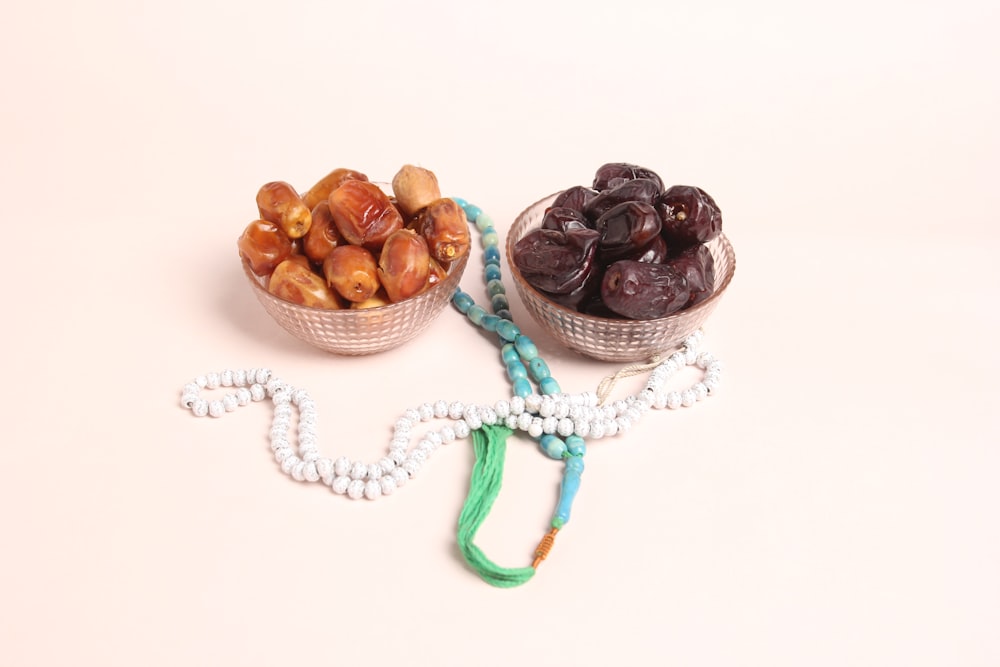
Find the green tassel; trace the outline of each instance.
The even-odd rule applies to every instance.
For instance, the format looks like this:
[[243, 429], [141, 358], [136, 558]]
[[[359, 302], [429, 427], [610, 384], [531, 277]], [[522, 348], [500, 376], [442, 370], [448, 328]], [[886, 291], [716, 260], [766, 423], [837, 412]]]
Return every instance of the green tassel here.
[[466, 561], [485, 582], [498, 587], [513, 587], [526, 583], [535, 574], [535, 567], [504, 568], [491, 561], [473, 542], [477, 531], [488, 515], [501, 489], [507, 440], [513, 431], [503, 426], [484, 426], [472, 432], [476, 461], [472, 469], [469, 492], [459, 518], [457, 538], [460, 549]]

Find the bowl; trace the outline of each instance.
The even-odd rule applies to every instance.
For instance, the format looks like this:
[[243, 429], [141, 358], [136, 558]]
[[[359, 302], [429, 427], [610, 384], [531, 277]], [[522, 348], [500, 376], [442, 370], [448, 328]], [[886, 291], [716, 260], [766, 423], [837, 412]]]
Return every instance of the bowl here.
[[547, 334], [566, 347], [593, 359], [612, 362], [629, 362], [644, 361], [678, 348], [683, 340], [699, 329], [715, 309], [733, 277], [735, 269], [735, 252], [730, 242], [723, 233], [707, 244], [715, 263], [715, 281], [713, 294], [697, 305], [661, 318], [646, 320], [614, 319], [583, 314], [555, 303], [529, 284], [518, 270], [513, 258], [514, 245], [529, 232], [540, 227], [545, 211], [560, 193], [557, 192], [528, 207], [517, 217], [508, 233], [506, 243], [506, 258], [519, 296], [529, 314]]
[[255, 275], [246, 261], [242, 262], [244, 272], [257, 298], [266, 311], [282, 328], [293, 336], [317, 348], [340, 355], [367, 355], [395, 348], [413, 339], [426, 329], [450, 301], [459, 284], [469, 258], [467, 254], [450, 265], [446, 278], [427, 291], [405, 300], [384, 306], [365, 309], [348, 309], [332, 310], [302, 306], [279, 298], [266, 291], [266, 278]]

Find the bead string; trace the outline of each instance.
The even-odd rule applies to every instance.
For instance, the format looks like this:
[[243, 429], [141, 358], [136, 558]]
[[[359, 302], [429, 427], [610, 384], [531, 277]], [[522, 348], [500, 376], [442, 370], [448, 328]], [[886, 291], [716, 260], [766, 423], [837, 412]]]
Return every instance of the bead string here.
[[[564, 475], [550, 529], [538, 545], [532, 567], [537, 568], [552, 547], [556, 533], [569, 519], [571, 505], [580, 483], [587, 438], [597, 440], [625, 433], [651, 409], [689, 407], [718, 390], [723, 366], [710, 353], [699, 350], [704, 333], [699, 330], [686, 339], [678, 350], [665, 359], [622, 369], [594, 392], [563, 393], [534, 344], [513, 322], [500, 270], [499, 237], [491, 219], [478, 207], [455, 197], [481, 234], [485, 278], [492, 314], [474, 302], [471, 296], [457, 289], [452, 302], [472, 323], [498, 335], [502, 359], [514, 393], [489, 405], [440, 400], [406, 409], [394, 424], [387, 455], [372, 463], [324, 457], [319, 454], [316, 405], [308, 392], [282, 381], [265, 368], [226, 370], [197, 377], [182, 388], [180, 404], [197, 416], [219, 417], [240, 407], [270, 398], [275, 408], [270, 430], [270, 446], [284, 474], [299, 482], [321, 482], [335, 493], [354, 499], [375, 499], [391, 494], [414, 478], [431, 455], [443, 445], [465, 438], [487, 425], [528, 433], [548, 457], [564, 461]], [[644, 390], [609, 403], [604, 403], [616, 379], [647, 370], [652, 370]], [[703, 378], [682, 391], [668, 390], [665, 383], [682, 368], [695, 364], [705, 372]], [[414, 444], [414, 426], [434, 420], [447, 422], [437, 430], [425, 432]], [[203, 398], [202, 390], [236, 388], [218, 399]], [[298, 411], [295, 437], [290, 433], [292, 417]]]

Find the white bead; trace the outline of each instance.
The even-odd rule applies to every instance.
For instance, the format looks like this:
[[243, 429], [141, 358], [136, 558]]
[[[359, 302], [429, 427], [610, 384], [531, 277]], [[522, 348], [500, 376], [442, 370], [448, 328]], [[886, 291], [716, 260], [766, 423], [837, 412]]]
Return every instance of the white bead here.
[[559, 401], [556, 405], [554, 413], [553, 413], [556, 418], [562, 419], [568, 417], [572, 406], [570, 405], [568, 401]]
[[654, 391], [648, 388], [642, 390], [637, 396], [637, 400], [639, 404], [643, 405], [647, 408], [653, 405]]
[[298, 439], [300, 448], [315, 448], [317, 445], [317, 439], [314, 434], [309, 432], [303, 433], [300, 431]]
[[403, 470], [411, 477], [415, 476], [419, 471], [421, 466], [420, 462], [411, 458], [406, 459], [401, 466], [402, 470]]
[[699, 368], [706, 369], [715, 359], [711, 353], [707, 352], [701, 352], [698, 356], [696, 362]]
[[390, 459], [397, 465], [400, 465], [406, 458], [406, 452], [405, 448], [391, 448], [388, 454]]
[[348, 476], [351, 469], [351, 461], [346, 457], [341, 456], [333, 462], [333, 471], [336, 476]]
[[264, 388], [259, 384], [253, 384], [250, 388], [251, 397], [253, 401], [259, 401], [263, 400], [266, 396], [266, 392]]
[[577, 435], [584, 438], [590, 435], [591, 431], [591, 423], [587, 420], [582, 419], [573, 421], [573, 432]]
[[247, 380], [246, 371], [242, 369], [238, 369], [233, 371], [233, 385], [237, 387], [245, 387], [247, 384]]
[[594, 439], [599, 439], [603, 437], [605, 433], [604, 424], [603, 420], [596, 420], [591, 422], [590, 427], [590, 437]]
[[693, 405], [696, 401], [696, 397], [694, 392], [689, 389], [685, 390], [681, 393], [681, 404], [685, 407], [689, 407]]
[[193, 405], [199, 398], [198, 394], [192, 393], [185, 393], [181, 395], [180, 403], [183, 408], [190, 409], [194, 406]]
[[370, 480], [365, 484], [364, 494], [367, 499], [374, 500], [382, 496], [382, 488], [380, 483], [375, 480]]
[[691, 365], [695, 364], [698, 356], [697, 344], [696, 344], [685, 347], [685, 361], [687, 365]]
[[233, 370], [223, 370], [220, 374], [220, 380], [221, 386], [228, 387], [233, 386]]
[[274, 450], [274, 456], [277, 462], [282, 463], [290, 457], [294, 456], [294, 451], [289, 447], [281, 447]]
[[341, 495], [345, 493], [352, 481], [350, 477], [346, 476], [336, 476], [332, 481], [331, 488], [334, 492]]
[[308, 449], [303, 451], [301, 449], [300, 451], [302, 459], [307, 462], [314, 462], [319, 459], [319, 453], [317, 449]]
[[390, 444], [391, 449], [405, 449], [409, 448], [410, 440], [409, 436], [404, 437], [396, 435], [391, 441]]
[[[411, 460], [416, 461], [420, 463], [424, 462], [427, 458], [427, 451], [423, 449], [415, 449], [408, 454], [407, 460]], [[406, 461], [404, 461], [405, 466]]]
[[526, 412], [521, 412], [517, 417], [517, 427], [519, 430], [526, 431], [530, 426], [534, 417], [530, 413]]
[[414, 408], [408, 408], [404, 413], [404, 417], [412, 423], [415, 424], [420, 421], [420, 414], [418, 410]]
[[350, 471], [350, 477], [355, 480], [363, 480], [367, 475], [368, 470], [367, 465], [359, 461], [355, 461], [351, 466]]
[[461, 419], [463, 415], [464, 411], [464, 405], [458, 401], [454, 401], [449, 406], [449, 417], [456, 420]]
[[296, 455], [291, 455], [281, 461], [281, 467], [282, 471], [286, 474], [290, 474], [296, 465], [302, 461]]
[[615, 401], [612, 405], [614, 409], [615, 413], [611, 418], [625, 414], [628, 408], [628, 403], [624, 400], [619, 399]]
[[407, 417], [401, 417], [394, 424], [394, 433], [401, 436], [408, 436], [411, 431], [413, 424]]
[[448, 406], [446, 402], [442, 400], [437, 400], [433, 405], [434, 412], [434, 416], [439, 419], [447, 417], [449, 413]]
[[395, 479], [391, 476], [383, 476], [379, 481], [381, 488], [382, 495], [390, 495], [396, 490], [397, 486]]
[[317, 469], [315, 461], [306, 461], [302, 472], [304, 480], [310, 482], [315, 482], [320, 479], [320, 475]]
[[542, 424], [541, 424], [543, 432], [547, 434], [554, 434], [558, 427], [559, 421], [555, 416], [549, 416], [542, 419]]
[[206, 387], [210, 389], [215, 389], [219, 387], [221, 383], [220, 374], [213, 372], [209, 373], [205, 376], [206, 380]]
[[692, 386], [691, 390], [694, 392], [696, 400], [702, 400], [706, 398], [708, 394], [708, 390], [706, 386], [703, 382], [698, 382]]
[[524, 400], [525, 409], [530, 412], [537, 413], [540, 407], [543, 398], [538, 394], [532, 393], [525, 397]]
[[716, 393], [719, 385], [718, 379], [714, 377], [706, 377], [702, 382], [709, 394], [713, 394]]
[[539, 404], [538, 411], [539, 415], [544, 418], [553, 416], [555, 411], [555, 401], [549, 396], [544, 396]]
[[666, 393], [666, 407], [669, 409], [676, 409], [682, 406], [682, 402], [681, 395], [675, 391], [671, 391]]
[[617, 417], [614, 421], [618, 433], [624, 433], [628, 431], [631, 427], [633, 422], [629, 417], [624, 415]]
[[518, 428], [518, 423], [519, 415], [508, 415], [504, 421], [504, 425], [508, 428], [515, 430]]
[[429, 421], [434, 418], [434, 410], [433, 406], [429, 403], [422, 403], [418, 408], [420, 420], [424, 422]]
[[648, 405], [644, 404], [638, 404], [643, 406], [644, 409], [634, 406], [628, 408], [623, 416], [628, 418], [633, 424], [641, 419], [642, 414], [648, 409]]
[[493, 408], [488, 406], [484, 406], [480, 408], [480, 417], [483, 424], [489, 425], [493, 425], [497, 423], [499, 418], [497, 414]]
[[378, 465], [381, 469], [382, 474], [383, 476], [389, 473], [394, 469], [396, 464], [391, 458], [387, 457], [383, 457], [378, 461]]
[[372, 463], [367, 466], [367, 478], [371, 480], [376, 480], [380, 479], [383, 473], [382, 466], [378, 463]]
[[496, 414], [499, 418], [504, 419], [511, 414], [510, 402], [504, 399], [499, 399], [494, 405], [494, 409]]
[[236, 392], [236, 397], [239, 405], [244, 406], [249, 404], [252, 399], [252, 395], [250, 391], [245, 387], [239, 387]]
[[366, 484], [363, 480], [358, 479], [354, 479], [349, 484], [347, 488], [347, 496], [353, 499], [359, 499], [363, 497], [365, 492]]
[[265, 368], [257, 369], [255, 380], [258, 384], [266, 384], [270, 378], [271, 374], [270, 370]]
[[200, 394], [201, 388], [196, 382], [192, 381], [185, 384], [182, 390], [182, 394], [192, 394], [196, 395]]
[[420, 440], [417, 444], [415, 451], [425, 451], [428, 455], [434, 451], [439, 447], [439, 443], [426, 438]]
[[686, 353], [682, 351], [678, 351], [671, 355], [669, 361], [673, 363], [678, 369], [686, 366], [687, 362]]
[[409, 478], [408, 473], [403, 469], [398, 467], [392, 470], [390, 477], [395, 481], [397, 488], [404, 486], [408, 482]]
[[308, 400], [309, 396], [308, 392], [303, 389], [295, 389], [292, 394], [292, 400], [295, 405], [301, 406], [302, 402]]
[[304, 471], [306, 464], [304, 461], [299, 460], [292, 468], [290, 472], [291, 476], [297, 481], [304, 481]]
[[208, 408], [208, 412], [210, 416], [215, 417], [220, 417], [225, 413], [225, 409], [222, 401], [218, 400], [213, 400], [209, 402]]
[[453, 428], [455, 432], [457, 438], [462, 439], [468, 437], [470, 433], [470, 429], [468, 424], [464, 420], [459, 420], [454, 423]]
[[324, 457], [316, 460], [314, 465], [320, 478], [321, 478], [325, 481], [333, 475], [334, 469], [333, 461], [329, 458]]
[[525, 402], [523, 398], [519, 396], [515, 396], [510, 399], [509, 408], [510, 414], [518, 415], [524, 412], [525, 408]]
[[424, 437], [425, 440], [427, 440], [433, 444], [435, 449], [442, 444], [443, 444], [443, 440], [440, 434], [435, 432], [428, 432]]
[[448, 443], [452, 442], [456, 439], [456, 435], [454, 429], [450, 426], [446, 425], [440, 429], [440, 436], [443, 443]]
[[527, 431], [530, 436], [535, 438], [540, 437], [543, 433], [542, 422], [542, 418], [536, 417], [532, 419]]
[[558, 420], [557, 431], [560, 436], [565, 437], [574, 434], [574, 421], [566, 417]]
[[279, 449], [287, 448], [291, 449], [291, 444], [288, 439], [284, 437], [279, 435], [278, 437], [271, 437], [271, 447], [273, 451], [277, 451]]

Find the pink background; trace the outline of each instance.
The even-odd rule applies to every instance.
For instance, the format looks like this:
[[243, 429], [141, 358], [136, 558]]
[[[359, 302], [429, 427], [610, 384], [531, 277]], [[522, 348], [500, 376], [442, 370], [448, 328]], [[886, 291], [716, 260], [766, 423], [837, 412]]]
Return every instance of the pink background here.
[[[996, 2], [976, 2], [702, 3], [696, 8], [667, 3], [508, 2], [488, 8], [469, 2], [129, 2], [100, 0], [8, 7], [0, 47], [0, 161], [8, 301], [4, 340], [4, 463], [0, 468], [0, 665], [528, 665], [1000, 665], [1000, 428], [997, 421], [1000, 151]], [[217, 420], [196, 420], [178, 406], [180, 387], [197, 375], [226, 368], [265, 366], [316, 397], [323, 454], [374, 461], [385, 453], [390, 425], [405, 408], [436, 399], [492, 402], [509, 392], [493, 346], [450, 308], [409, 347], [368, 358], [338, 358], [299, 344], [267, 318], [240, 274], [235, 245], [262, 182], [279, 179], [304, 187], [338, 165], [387, 179], [406, 161], [434, 169], [446, 192], [482, 205], [504, 231], [522, 208], [557, 189], [588, 181], [601, 162], [624, 160], [655, 168], [669, 183], [699, 184], [717, 198], [737, 254], [736, 279], [707, 326], [706, 346], [727, 364], [721, 393], [689, 410], [654, 412], [626, 436], [592, 443], [574, 516], [535, 578], [521, 589], [497, 590], [477, 579], [456, 553], [454, 531], [473, 457], [466, 441], [438, 451], [416, 479], [388, 500], [356, 502], [282, 476], [268, 449], [269, 404], [257, 404]], [[522, 439], [511, 446], [503, 491], [478, 543], [505, 566], [527, 566], [553, 506], [560, 467]], [[584, 360], [537, 334], [538, 345], [566, 390], [592, 389], [618, 366]], [[481, 298], [478, 264], [472, 263], [462, 286]], [[538, 333], [514, 295], [513, 311], [529, 333]]]

